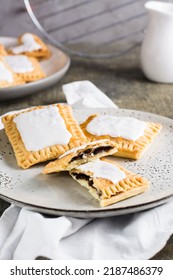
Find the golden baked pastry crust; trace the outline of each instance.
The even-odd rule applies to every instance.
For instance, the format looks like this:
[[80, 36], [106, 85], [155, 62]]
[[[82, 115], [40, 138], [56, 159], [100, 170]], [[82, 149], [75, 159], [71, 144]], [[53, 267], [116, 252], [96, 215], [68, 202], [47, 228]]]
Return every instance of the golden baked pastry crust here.
[[[95, 199], [99, 200], [100, 204], [102, 207], [110, 205], [125, 199], [139, 194], [143, 192], [149, 188], [149, 181], [139, 175], [135, 174], [130, 171], [127, 170], [113, 161], [103, 158], [102, 159], [100, 159], [104, 161], [113, 164], [126, 174], [126, 178], [120, 181], [116, 184], [106, 179], [95, 177], [94, 179], [93, 174], [93, 173], [89, 171], [85, 172], [78, 169], [78, 168], [70, 170], [70, 175], [78, 182], [89, 190], [90, 194], [95, 197]], [[76, 174], [83, 174], [89, 177], [88, 179], [82, 179], [76, 178]], [[90, 186], [89, 184], [90, 181]]]
[[16, 74], [14, 72], [4, 60], [2, 56], [0, 58], [0, 62], [3, 63], [3, 64], [11, 73], [13, 77], [13, 81], [11, 83], [5, 80], [0, 80], [0, 88], [11, 87], [21, 85], [26, 83]]
[[114, 138], [108, 135], [98, 136], [93, 135], [89, 133], [86, 129], [87, 125], [98, 115], [96, 114], [92, 114], [94, 115], [89, 116], [85, 122], [80, 125], [80, 126], [82, 130], [86, 136], [88, 141], [95, 141], [101, 139], [109, 139], [114, 142], [118, 144], [118, 151], [115, 155], [115, 156], [128, 158], [137, 159], [141, 158], [142, 156], [146, 151], [149, 147], [153, 140], [156, 138], [160, 131], [162, 127], [162, 125], [158, 123], [149, 122], [147, 123], [147, 127], [145, 130], [144, 135], [137, 140], [136, 141], [130, 140], [125, 139], [120, 137]]
[[21, 79], [25, 82], [31, 82], [36, 81], [42, 79], [46, 77], [45, 74], [42, 69], [40, 64], [36, 58], [32, 57], [27, 57], [32, 64], [34, 69], [34, 70], [30, 72], [20, 73], [16, 73], [19, 78], [20, 76], [20, 80]]
[[[50, 50], [49, 49], [45, 43], [36, 35], [31, 33], [28, 34], [31, 34], [34, 38], [34, 39], [41, 47], [41, 49], [30, 52], [23, 52], [19, 54], [22, 54], [33, 57], [40, 58], [49, 58], [51, 54]], [[22, 36], [27, 33], [23, 33], [23, 34], [19, 36], [18, 41], [19, 45], [20, 45], [24, 44], [22, 42]], [[12, 50], [13, 49], [9, 49], [8, 52], [9, 54], [13, 54], [15, 55]]]
[[2, 56], [6, 56], [8, 54], [4, 46], [5, 45], [0, 44], [0, 55]]
[[[36, 151], [27, 151], [15, 123], [14, 124], [13, 120], [17, 115], [22, 114], [22, 112], [18, 114], [8, 115], [4, 116], [2, 119], [6, 133], [12, 146], [19, 166], [25, 169], [33, 165], [44, 161], [53, 159], [58, 157], [66, 151], [77, 146], [83, 145], [86, 141], [86, 138], [72, 114], [71, 106], [60, 104], [56, 105], [52, 105], [58, 107], [60, 115], [61, 115], [65, 122], [66, 127], [72, 135], [68, 145], [55, 145]], [[27, 110], [27, 112], [34, 110], [40, 109], [46, 106], [38, 106]]]
[[87, 142], [86, 147], [82, 147], [76, 151], [72, 151], [71, 153], [64, 156], [54, 161], [47, 164], [43, 170], [43, 174], [53, 173], [54, 172], [67, 171], [73, 169], [82, 164], [99, 158], [102, 157], [116, 153], [117, 149], [117, 145], [115, 143], [105, 139], [105, 141], [97, 141], [92, 143], [88, 143]]

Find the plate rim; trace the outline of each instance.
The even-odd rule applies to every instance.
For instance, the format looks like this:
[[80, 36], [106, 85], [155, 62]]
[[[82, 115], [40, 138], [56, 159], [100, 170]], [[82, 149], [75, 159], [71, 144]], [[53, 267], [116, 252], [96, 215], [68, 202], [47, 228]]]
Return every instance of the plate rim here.
[[[0, 193], [0, 198], [1, 198], [8, 202], [13, 203], [19, 207], [23, 207], [32, 211], [36, 211], [40, 213], [54, 215], [52, 216], [64, 215], [73, 217], [86, 218], [90, 217], [94, 218], [98, 218], [114, 216], [128, 214], [142, 211], [150, 209], [154, 207], [156, 207], [165, 203], [172, 200], [173, 198], [173, 193], [165, 196], [164, 197], [153, 200], [146, 203], [142, 203], [138, 205], [134, 205], [124, 206], [117, 208], [113, 209], [113, 208], [110, 209], [102, 208], [91, 210], [77, 210], [64, 209], [52, 208], [44, 206], [41, 206], [26, 202], [19, 201], [15, 199], [11, 198]], [[171, 121], [173, 125], [173, 119], [168, 117], [153, 113], [152, 113], [145, 111], [129, 109], [119, 108], [118, 109], [114, 108], [93, 108], [79, 109], [77, 108], [72, 110], [77, 111], [93, 111], [95, 110], [96, 112], [104, 110], [120, 110], [123, 114], [124, 110], [126, 112], [133, 112], [143, 114], [147, 116], [148, 114], [156, 118], [161, 118], [166, 121]]]
[[[106, 209], [102, 208], [94, 210], [75, 210], [65, 209], [49, 208], [44, 206], [40, 206], [30, 203], [22, 202], [15, 199], [12, 199], [4, 195], [0, 194], [0, 198], [5, 200], [6, 202], [13, 203], [17, 206], [20, 207], [25, 208], [32, 211], [36, 211], [40, 213], [46, 213], [54, 216], [63, 215], [64, 215], [72, 217], [89, 218], [87, 217], [100, 218], [114, 216], [129, 214], [143, 211], [148, 210], [166, 203], [173, 200], [173, 194], [169, 195], [166, 197], [158, 199], [155, 200], [150, 202], [141, 204], [139, 205], [135, 205], [124, 207], [120, 207], [116, 209]], [[101, 214], [104, 213], [104, 215]]]

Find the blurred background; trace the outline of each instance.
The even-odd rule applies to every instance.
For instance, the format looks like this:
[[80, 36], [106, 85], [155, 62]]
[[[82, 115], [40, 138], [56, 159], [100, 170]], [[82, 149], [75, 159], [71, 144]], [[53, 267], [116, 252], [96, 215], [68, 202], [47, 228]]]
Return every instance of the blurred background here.
[[[32, 15], [35, 20], [37, 25], [44, 29], [45, 34], [55, 43], [60, 47], [61, 44], [69, 49], [72, 54], [74, 52], [78, 54], [83, 53], [91, 55], [106, 54], [111, 54], [112, 52], [118, 55], [131, 49], [135, 45], [140, 44], [145, 31], [147, 16], [144, 6], [145, 0], [123, 0], [119, 1], [115, 0], [111, 0], [107, 1], [103, 0], [64, 0], [29, 0], [29, 5], [31, 5], [31, 11]], [[39, 31], [33, 23], [26, 10], [25, 5], [23, 0], [1, 0], [0, 23], [0, 36], [17, 36], [21, 33], [29, 31], [40, 35]]]
[[31, 31], [32, 31], [38, 34], [39, 32], [32, 22], [26, 10], [23, 0], [16, 0], [18, 1], [10, 0], [1, 0], [0, 19], [0, 36], [13, 36], [15, 37], [19, 35], [19, 33], [25, 32], [26, 30]]

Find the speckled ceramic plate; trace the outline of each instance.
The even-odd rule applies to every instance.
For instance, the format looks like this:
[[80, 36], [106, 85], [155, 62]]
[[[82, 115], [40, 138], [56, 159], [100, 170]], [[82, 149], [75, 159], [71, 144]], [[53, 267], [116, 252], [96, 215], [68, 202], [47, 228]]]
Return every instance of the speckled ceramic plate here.
[[67, 215], [77, 217], [102, 217], [125, 214], [139, 211], [154, 207], [169, 201], [173, 196], [173, 120], [153, 114], [136, 111], [116, 109], [89, 109], [87, 110], [78, 110], [74, 111], [76, 118], [80, 121], [89, 115], [97, 112], [119, 116], [125, 115], [135, 117], [141, 120], [157, 122], [163, 124], [163, 128], [157, 139], [142, 158], [137, 161], [125, 159], [112, 158], [130, 170], [143, 176], [149, 179], [151, 183], [151, 188], [144, 193], [104, 208], [101, 208], [96, 200], [92, 198], [86, 189], [82, 187], [76, 182], [66, 173], [45, 175], [41, 174], [44, 164], [37, 165], [27, 170], [22, 170], [17, 166], [12, 149], [6, 137], [3, 129], [0, 130], [0, 194], [1, 198], [19, 206], [45, 213], [55, 215]]
[[[51, 52], [51, 56], [47, 59], [40, 61], [41, 66], [46, 75], [46, 78], [33, 82], [13, 87], [4, 88], [0, 88], [0, 101], [1, 101], [18, 98], [25, 96], [29, 94], [33, 94], [38, 91], [43, 90], [51, 86], [60, 80], [64, 75], [67, 71], [70, 65], [70, 60], [69, 56], [62, 51], [57, 48], [50, 45], [49, 46]], [[17, 44], [17, 39], [9, 37], [0, 37], [0, 44], [2, 44], [6, 47], [8, 48]]]

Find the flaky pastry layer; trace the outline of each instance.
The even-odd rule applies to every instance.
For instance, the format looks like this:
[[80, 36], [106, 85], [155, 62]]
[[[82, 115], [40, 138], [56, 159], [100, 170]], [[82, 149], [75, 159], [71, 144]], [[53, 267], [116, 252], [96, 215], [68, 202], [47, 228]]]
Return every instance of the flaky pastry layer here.
[[[22, 54], [33, 57], [40, 58], [46, 58], [50, 57], [51, 53], [48, 47], [47, 46], [37, 35], [30, 33], [34, 38], [34, 40], [42, 47], [38, 50], [37, 50], [30, 52], [24, 52], [20, 53]], [[27, 33], [23, 33], [23, 34], [19, 36], [18, 40], [18, 44], [20, 45], [24, 44], [22, 42], [22, 36]], [[16, 55], [14, 54], [12, 49], [9, 49], [8, 52], [9, 54], [13, 54]]]
[[135, 174], [130, 171], [127, 170], [113, 161], [103, 158], [101, 160], [108, 162], [115, 165], [117, 167], [126, 174], [126, 178], [120, 181], [116, 184], [115, 184], [111, 181], [102, 178], [94, 177], [93, 173], [89, 171], [85, 172], [77, 168], [73, 169], [70, 171], [70, 175], [79, 183], [83, 186], [88, 189], [91, 195], [100, 202], [100, 206], [104, 207], [115, 203], [128, 198], [139, 194], [143, 192], [149, 188], [149, 181], [139, 175]]
[[85, 148], [80, 148], [79, 150], [72, 152], [71, 153], [52, 162], [48, 163], [45, 167], [43, 171], [43, 174], [53, 173], [54, 172], [67, 171], [73, 169], [82, 164], [91, 161], [98, 159], [101, 157], [107, 156], [117, 152], [117, 145], [114, 143], [110, 141], [105, 139], [105, 140], [101, 141], [103, 142], [97, 141], [97, 143], [87, 143]]
[[25, 84], [25, 80], [24, 82], [22, 78], [21, 80], [21, 77], [20, 77], [15, 73], [14, 72], [10, 67], [4, 60], [2, 56], [0, 56], [0, 62], [3, 63], [3, 64], [6, 68], [11, 73], [13, 77], [13, 81], [11, 82], [9, 82], [5, 80], [0, 80], [0, 88], [11, 87], [20, 85]]
[[87, 125], [98, 115], [96, 114], [92, 114], [94, 115], [89, 116], [85, 122], [80, 125], [80, 126], [82, 130], [86, 136], [88, 141], [95, 141], [101, 139], [109, 139], [114, 142], [118, 144], [118, 151], [115, 155], [115, 156], [128, 158], [137, 159], [141, 158], [142, 156], [150, 146], [154, 139], [156, 138], [160, 131], [162, 127], [162, 125], [158, 123], [148, 122], [147, 123], [147, 127], [145, 130], [144, 135], [139, 138], [137, 141], [129, 140], [119, 137], [115, 138], [108, 135], [98, 136], [93, 135], [89, 133], [86, 129]]
[[42, 69], [40, 64], [36, 58], [32, 57], [28, 57], [29, 61], [31, 62], [34, 69], [32, 70], [34, 71], [23, 73], [17, 73], [17, 76], [21, 78], [24, 82], [31, 82], [39, 80], [45, 78], [46, 76]]
[[5, 45], [0, 44], [0, 56], [6, 56], [8, 54], [4, 46]]
[[[41, 162], [57, 158], [66, 151], [82, 144], [86, 143], [86, 138], [72, 114], [71, 106], [60, 104], [56, 105], [52, 105], [58, 107], [60, 115], [61, 115], [65, 122], [66, 127], [72, 136], [70, 140], [68, 145], [55, 145], [36, 151], [27, 151], [15, 123], [14, 124], [13, 120], [16, 116], [23, 113], [3, 116], [2, 120], [4, 125], [5, 131], [13, 148], [16, 158], [17, 162], [19, 166], [25, 169], [40, 162]], [[34, 110], [44, 108], [44, 106], [38, 106], [27, 110], [28, 112]]]

